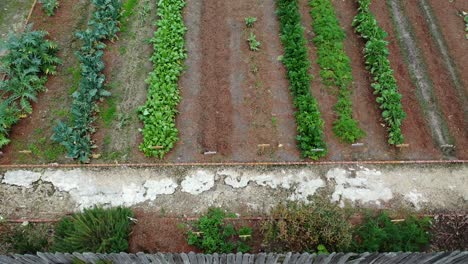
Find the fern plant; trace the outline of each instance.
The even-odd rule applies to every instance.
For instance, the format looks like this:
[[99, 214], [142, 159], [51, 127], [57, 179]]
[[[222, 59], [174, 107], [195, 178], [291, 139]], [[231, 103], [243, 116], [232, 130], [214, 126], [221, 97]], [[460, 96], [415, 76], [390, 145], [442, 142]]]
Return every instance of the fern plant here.
[[39, 0], [39, 3], [41, 3], [44, 11], [48, 16], [52, 16], [55, 14], [55, 10], [59, 7], [59, 3], [58, 0]]

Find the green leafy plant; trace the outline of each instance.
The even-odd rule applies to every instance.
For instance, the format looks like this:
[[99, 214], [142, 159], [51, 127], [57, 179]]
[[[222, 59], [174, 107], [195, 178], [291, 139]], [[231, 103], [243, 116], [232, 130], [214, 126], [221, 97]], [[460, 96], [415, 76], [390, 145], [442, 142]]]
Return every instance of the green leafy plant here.
[[263, 224], [262, 229], [264, 236], [264, 241], [270, 250], [281, 252], [289, 251], [298, 252], [313, 252], [317, 249], [320, 252], [324, 253], [329, 249], [333, 251], [341, 251], [349, 247], [352, 238], [351, 227], [347, 220], [347, 216], [342, 208], [326, 199], [317, 198], [307, 204], [302, 202], [291, 202], [279, 204], [271, 210], [268, 220]]
[[387, 213], [383, 212], [376, 217], [374, 215], [368, 214], [361, 225], [357, 226], [354, 231], [354, 238], [352, 246], [353, 252], [398, 252], [402, 251], [409, 252], [413, 252], [420, 251], [429, 244], [430, 236], [428, 232], [431, 225], [430, 223], [430, 219], [426, 217], [419, 219], [413, 216], [412, 216], [401, 222], [392, 222]]
[[277, 15], [279, 19], [281, 39], [284, 49], [284, 55], [281, 59], [286, 68], [290, 87], [289, 87], [294, 99], [294, 105], [298, 111], [295, 114], [298, 133], [297, 139], [298, 145], [303, 157], [307, 157], [316, 160], [327, 155], [327, 148], [324, 139], [323, 129], [324, 125], [316, 100], [312, 96], [310, 92], [310, 85], [311, 77], [309, 74], [310, 62], [308, 58], [308, 52], [304, 35], [304, 30], [301, 24], [301, 18], [297, 0], [277, 0]]
[[23, 33], [19, 34], [15, 34], [11, 33], [6, 41], [2, 46], [7, 52], [5, 56], [0, 57], [0, 73], [6, 74], [6, 79], [0, 82], [0, 148], [9, 143], [8, 134], [11, 127], [21, 119], [32, 113], [32, 107], [31, 102], [37, 100], [37, 95], [41, 92], [45, 90], [45, 84], [48, 78], [47, 75], [55, 74], [57, 65], [62, 61], [57, 57], [58, 47], [56, 43], [47, 39], [48, 33], [44, 31], [33, 31], [31, 25], [28, 25]]
[[258, 51], [260, 48], [261, 43], [256, 39], [256, 35], [252, 32], [251, 31], [248, 39], [249, 47], [251, 51]]
[[116, 253], [128, 251], [128, 240], [131, 229], [133, 213], [130, 209], [121, 207], [106, 209], [96, 207], [91, 209], [85, 209], [83, 213], [78, 213], [71, 216], [64, 217], [57, 225], [55, 229], [54, 242], [53, 250], [60, 252], [77, 252]]
[[50, 235], [50, 226], [43, 224], [28, 224], [26, 225], [19, 225], [12, 228], [6, 232], [1, 232], [4, 234], [0, 234], [0, 246], [4, 249], [8, 249], [9, 253], [24, 254], [34, 254], [38, 252], [45, 252], [49, 250], [51, 244], [49, 240]]
[[376, 100], [382, 111], [382, 116], [388, 127], [388, 143], [392, 145], [402, 144], [404, 140], [401, 130], [402, 121], [406, 116], [401, 103], [402, 96], [398, 91], [397, 83], [395, 78], [388, 58], [389, 54], [388, 43], [385, 39], [387, 34], [378, 24], [374, 16], [369, 9], [372, 0], [359, 0], [358, 14], [354, 19], [352, 24], [360, 35], [366, 42], [364, 53], [366, 67], [373, 77], [373, 82], [371, 85], [377, 98]]
[[248, 28], [252, 28], [254, 25], [254, 24], [257, 20], [257, 18], [255, 17], [246, 17], [245, 19], [245, 23]]
[[205, 253], [211, 254], [212, 253], [230, 253], [235, 251], [244, 253], [249, 251], [251, 249], [246, 242], [252, 235], [252, 229], [246, 227], [242, 227], [237, 231], [233, 225], [224, 223], [227, 216], [233, 217], [233, 215], [228, 214], [219, 208], [210, 208], [206, 215], [202, 216], [197, 222], [193, 224], [192, 229], [197, 231], [197, 232], [190, 230], [187, 238], [188, 244], [198, 247]]
[[55, 14], [55, 10], [59, 7], [59, 3], [58, 0], [39, 0], [39, 3], [41, 3], [44, 11], [48, 16], [52, 16]]
[[107, 46], [101, 41], [116, 39], [116, 35], [119, 30], [119, 23], [121, 4], [120, 0], [93, 0], [92, 2], [96, 7], [92, 17], [88, 23], [88, 27], [85, 31], [81, 31], [76, 33], [77, 38], [83, 42], [83, 45], [76, 54], [80, 62], [81, 70], [81, 77], [79, 87], [72, 95], [73, 100], [71, 110], [71, 124], [67, 124], [59, 120], [52, 136], [52, 140], [61, 144], [66, 148], [69, 157], [76, 159], [83, 163], [89, 162], [91, 153], [94, 146], [90, 135], [96, 131], [92, 124], [96, 118], [94, 114], [98, 109], [97, 102], [102, 98], [110, 96], [110, 92], [104, 89], [105, 76], [102, 72], [105, 66], [103, 61], [104, 49]]
[[182, 14], [182, 10], [185, 5], [185, 0], [169, 0], [165, 1], [158, 1], [157, 11], [159, 18], [157, 22], [157, 30], [151, 41], [154, 47], [154, 52], [151, 59], [155, 69], [150, 73], [146, 81], [149, 85], [146, 104], [139, 108], [139, 118], [145, 124], [142, 130], [143, 138], [143, 142], [139, 148], [149, 157], [153, 156], [161, 158], [173, 148], [178, 139], [178, 131], [176, 127], [175, 120], [177, 112], [177, 106], [180, 100], [180, 96], [178, 86], [178, 80], [184, 68], [184, 61], [187, 57], [185, 47], [185, 34], [186, 30]]
[[320, 74], [324, 83], [327, 85], [338, 87], [338, 101], [334, 108], [337, 114], [338, 118], [333, 124], [333, 133], [343, 141], [348, 143], [352, 143], [366, 135], [359, 127], [358, 123], [352, 116], [352, 104], [350, 96], [350, 88], [352, 81], [352, 72], [349, 59], [344, 50], [343, 42], [345, 38], [345, 34], [343, 30], [340, 26], [332, 4], [330, 0], [310, 0], [310, 5], [311, 9], [310, 13], [313, 19], [312, 26], [315, 33], [314, 42], [317, 48], [318, 59], [318, 63], [320, 67]]

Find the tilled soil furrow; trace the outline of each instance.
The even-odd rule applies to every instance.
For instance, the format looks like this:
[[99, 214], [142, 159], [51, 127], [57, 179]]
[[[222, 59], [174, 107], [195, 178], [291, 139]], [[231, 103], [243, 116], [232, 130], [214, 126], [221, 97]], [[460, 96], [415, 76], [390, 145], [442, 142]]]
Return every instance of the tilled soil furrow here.
[[205, 0], [202, 9], [201, 34], [201, 52], [202, 60], [201, 71], [202, 75], [201, 80], [201, 89], [199, 100], [202, 109], [199, 114], [198, 130], [202, 132], [199, 141], [203, 151], [214, 151], [223, 156], [229, 156], [231, 153], [231, 135], [233, 127], [232, 120], [232, 112], [233, 110], [229, 85], [229, 64], [230, 60], [229, 41], [230, 37], [227, 22], [227, 1]]
[[408, 20], [403, 11], [400, 1], [396, 0], [389, 0], [391, 14], [394, 21], [395, 29], [398, 33], [402, 47], [407, 56], [407, 63], [417, 88], [418, 97], [427, 121], [429, 122], [433, 139], [441, 150], [445, 151], [446, 157], [451, 157], [452, 153], [445, 148], [444, 146], [452, 144], [451, 136], [448, 130], [447, 123], [443, 116], [437, 99], [434, 94], [434, 87], [425, 66], [426, 61], [424, 59], [420, 54], [418, 44], [413, 34]]

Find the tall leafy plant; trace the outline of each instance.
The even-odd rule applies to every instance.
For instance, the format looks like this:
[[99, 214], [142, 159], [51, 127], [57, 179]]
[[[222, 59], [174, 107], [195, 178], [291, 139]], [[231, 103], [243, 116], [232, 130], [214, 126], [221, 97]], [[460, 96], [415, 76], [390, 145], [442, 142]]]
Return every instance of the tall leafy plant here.
[[371, 0], [359, 0], [358, 14], [354, 19], [352, 24], [360, 35], [366, 42], [364, 50], [364, 56], [367, 69], [373, 77], [373, 82], [371, 85], [377, 98], [376, 100], [382, 111], [382, 116], [387, 125], [388, 133], [389, 131], [388, 140], [389, 144], [396, 145], [404, 143], [404, 138], [401, 129], [402, 122], [406, 115], [403, 109], [401, 102], [402, 95], [398, 91], [397, 83], [388, 58], [389, 54], [388, 43], [385, 39], [387, 34], [378, 24], [370, 9]]
[[3, 48], [7, 51], [6, 55], [0, 58], [0, 73], [6, 74], [6, 79], [0, 82], [0, 147], [9, 143], [8, 134], [11, 127], [18, 122], [20, 118], [25, 117], [33, 112], [31, 102], [36, 101], [39, 93], [45, 90], [45, 84], [48, 78], [47, 75], [55, 74], [57, 65], [62, 61], [57, 57], [58, 45], [54, 42], [47, 39], [48, 33], [45, 31], [33, 31], [31, 25], [28, 25], [23, 33], [18, 35], [11, 33], [5, 43], [2, 44]]
[[82, 41], [83, 45], [76, 54], [80, 62], [81, 72], [81, 78], [78, 90], [72, 94], [71, 120], [69, 125], [59, 120], [58, 124], [54, 129], [53, 140], [65, 146], [69, 157], [77, 159], [81, 162], [85, 163], [89, 161], [93, 146], [91, 135], [96, 131], [92, 124], [95, 120], [94, 113], [98, 110], [97, 101], [102, 98], [111, 95], [104, 87], [105, 77], [102, 72], [105, 67], [103, 60], [104, 50], [106, 46], [102, 41], [116, 39], [119, 31], [119, 24], [121, 5], [120, 0], [93, 0], [92, 3], [97, 7], [88, 23], [88, 28], [84, 31], [77, 32], [76, 37]]
[[319, 110], [317, 102], [310, 92], [310, 85], [311, 77], [309, 74], [310, 62], [308, 58], [308, 52], [304, 35], [304, 30], [301, 25], [301, 18], [297, 0], [277, 0], [277, 13], [280, 23], [281, 40], [284, 48], [284, 54], [282, 61], [286, 68], [291, 92], [294, 98], [294, 104], [297, 110], [295, 114], [298, 133], [297, 139], [298, 145], [303, 157], [307, 157], [316, 160], [327, 154], [327, 148], [324, 139], [323, 129], [324, 123]]
[[318, 58], [318, 63], [320, 67], [320, 75], [323, 81], [326, 85], [338, 87], [338, 101], [334, 108], [337, 115], [337, 119], [333, 124], [333, 131], [341, 140], [348, 143], [352, 143], [363, 137], [365, 133], [360, 129], [357, 121], [352, 116], [352, 104], [350, 96], [351, 92], [350, 87], [353, 80], [349, 57], [345, 54], [343, 42], [346, 36], [343, 30], [340, 26], [332, 4], [330, 0], [310, 0], [310, 13], [313, 19], [312, 26], [315, 33], [314, 42], [317, 48]]
[[140, 150], [144, 152], [146, 156], [152, 156], [161, 158], [173, 148], [175, 143], [178, 139], [178, 131], [175, 124], [175, 119], [177, 112], [177, 106], [180, 100], [180, 96], [178, 88], [178, 80], [184, 68], [183, 62], [186, 58], [185, 41], [184, 36], [187, 29], [183, 20], [182, 11], [185, 5], [185, 0], [167, 0], [163, 1], [158, 1], [157, 10], [159, 18], [157, 22], [157, 29], [151, 41], [154, 47], [154, 51], [151, 60], [154, 65], [154, 69], [149, 75], [147, 82], [149, 86], [146, 103], [139, 108], [139, 118], [145, 124], [142, 130], [143, 138], [143, 142], [140, 146]]
[[39, 3], [41, 3], [44, 11], [48, 16], [52, 16], [55, 14], [55, 10], [59, 7], [59, 3], [58, 0], [39, 0]]

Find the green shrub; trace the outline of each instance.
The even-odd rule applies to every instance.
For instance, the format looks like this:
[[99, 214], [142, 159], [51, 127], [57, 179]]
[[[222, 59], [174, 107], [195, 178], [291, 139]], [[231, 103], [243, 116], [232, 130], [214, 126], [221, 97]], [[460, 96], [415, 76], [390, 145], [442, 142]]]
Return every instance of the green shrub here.
[[96, 207], [91, 209], [85, 209], [83, 213], [77, 213], [72, 216], [63, 218], [57, 225], [55, 229], [54, 242], [53, 250], [61, 252], [92, 252], [101, 253], [124, 252], [128, 250], [128, 240], [132, 223], [130, 218], [134, 216], [130, 209], [121, 207], [106, 209]]
[[252, 230], [247, 227], [243, 227], [238, 230], [231, 224], [226, 224], [224, 219], [228, 216], [231, 217], [235, 217], [235, 215], [228, 214], [219, 208], [210, 208], [206, 215], [202, 216], [197, 222], [193, 224], [192, 229], [197, 230], [196, 232], [189, 230], [187, 240], [189, 245], [192, 245], [197, 247], [207, 254], [215, 253], [230, 253], [235, 251], [244, 253], [249, 251], [250, 247], [246, 244], [246, 240], [248, 240], [252, 234]]
[[327, 200], [318, 198], [307, 204], [300, 202], [291, 202], [280, 204], [273, 208], [267, 221], [263, 224], [262, 229], [264, 236], [264, 241], [270, 250], [281, 252], [291, 251], [296, 252], [312, 252], [317, 251], [324, 254], [327, 250], [334, 251], [341, 251], [349, 247], [352, 237], [351, 230], [351, 226], [348, 222], [344, 210]]
[[256, 39], [256, 35], [252, 32], [251, 31], [248, 39], [249, 47], [251, 51], [258, 51], [260, 48], [261, 43]]
[[420, 251], [429, 244], [430, 236], [428, 232], [431, 225], [429, 217], [419, 219], [413, 216], [411, 216], [402, 222], [392, 222], [387, 213], [383, 212], [376, 217], [372, 215], [367, 215], [363, 223], [355, 228], [354, 233], [354, 238], [352, 246], [353, 252], [398, 252], [402, 251], [409, 252], [415, 252]]
[[169, 0], [165, 1], [158, 1], [157, 8], [157, 14], [159, 18], [157, 22], [157, 29], [151, 41], [154, 48], [154, 52], [150, 60], [153, 64], [154, 69], [149, 75], [146, 81], [149, 85], [146, 103], [139, 108], [139, 118], [145, 124], [142, 130], [143, 140], [139, 147], [148, 157], [157, 157], [161, 158], [173, 148], [178, 139], [178, 130], [176, 126], [175, 120], [177, 112], [177, 106], [180, 101], [180, 95], [178, 87], [178, 80], [184, 69], [184, 61], [187, 56], [185, 48], [185, 37], [186, 28], [183, 18], [183, 9], [185, 6], [185, 0]]
[[70, 158], [78, 159], [80, 162], [85, 163], [89, 162], [91, 152], [94, 146], [90, 136], [96, 131], [92, 125], [96, 118], [95, 113], [98, 109], [97, 101], [101, 99], [110, 96], [110, 92], [104, 88], [105, 76], [102, 72], [105, 67], [103, 60], [104, 50], [106, 46], [103, 42], [105, 40], [114, 40], [120, 29], [119, 24], [121, 4], [120, 0], [91, 0], [96, 8], [86, 30], [75, 33], [77, 37], [84, 44], [76, 54], [80, 62], [81, 72], [81, 77], [79, 87], [72, 95], [73, 100], [71, 110], [71, 117], [70, 124], [59, 121], [52, 136], [52, 140], [59, 143], [65, 147]]
[[48, 16], [52, 16], [55, 14], [55, 10], [59, 7], [59, 3], [58, 0], [39, 0], [39, 3], [41, 3], [44, 11]]
[[317, 61], [320, 67], [320, 74], [325, 85], [336, 86], [338, 89], [338, 101], [334, 108], [338, 117], [333, 124], [333, 133], [343, 141], [349, 143], [353, 143], [364, 136], [365, 134], [359, 127], [358, 123], [352, 116], [352, 104], [350, 96], [350, 88], [352, 81], [352, 71], [349, 58], [344, 51], [344, 41], [346, 36], [344, 31], [340, 26], [334, 10], [333, 3], [329, 0], [310, 0], [311, 9], [310, 13], [313, 19], [312, 26], [315, 33], [314, 42], [317, 48], [318, 59]]
[[376, 100], [382, 111], [382, 116], [387, 125], [387, 129], [389, 133], [388, 138], [388, 143], [394, 145], [402, 144], [404, 140], [401, 130], [402, 121], [406, 116], [401, 103], [402, 96], [398, 91], [397, 82], [394, 76], [394, 72], [390, 65], [388, 43], [385, 39], [388, 35], [378, 24], [370, 9], [371, 0], [359, 0], [359, 11], [352, 24], [360, 35], [366, 41], [364, 53], [366, 68], [371, 74], [373, 78], [373, 82], [371, 85], [377, 98]]
[[255, 17], [246, 17], [245, 19], [245, 23], [248, 28], [252, 28], [254, 25], [254, 24], [257, 20], [257, 18]]
[[9, 251], [9, 253], [24, 254], [34, 254], [37, 252], [45, 252], [49, 250], [50, 242], [49, 243], [50, 226], [43, 224], [28, 224], [24, 226], [20, 225], [16, 226], [7, 232], [3, 233], [1, 239], [4, 249]]
[[8, 134], [12, 126], [18, 122], [20, 118], [23, 118], [32, 113], [32, 108], [31, 101], [36, 101], [38, 93], [44, 91], [49, 74], [55, 74], [57, 65], [62, 61], [57, 57], [58, 47], [56, 43], [46, 39], [49, 34], [45, 31], [32, 31], [32, 25], [28, 25], [23, 33], [19, 34], [10, 34], [6, 42], [2, 45], [7, 52], [5, 56], [0, 57], [0, 76], [2, 73], [6, 75], [5, 81], [0, 81], [0, 147], [9, 143]]
[[327, 148], [325, 143], [323, 130], [324, 126], [324, 122], [321, 116], [317, 102], [312, 96], [310, 92], [310, 85], [311, 77], [309, 74], [310, 62], [308, 56], [307, 43], [304, 34], [304, 30], [301, 23], [301, 17], [297, 0], [277, 0], [277, 14], [280, 24], [280, 36], [284, 50], [284, 55], [281, 60], [285, 66], [289, 83], [289, 88], [293, 96], [294, 104], [297, 110], [295, 114], [298, 134], [296, 138], [300, 150], [303, 157], [307, 157], [316, 160], [327, 155]]

